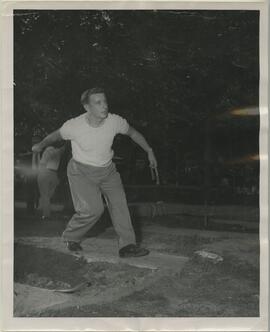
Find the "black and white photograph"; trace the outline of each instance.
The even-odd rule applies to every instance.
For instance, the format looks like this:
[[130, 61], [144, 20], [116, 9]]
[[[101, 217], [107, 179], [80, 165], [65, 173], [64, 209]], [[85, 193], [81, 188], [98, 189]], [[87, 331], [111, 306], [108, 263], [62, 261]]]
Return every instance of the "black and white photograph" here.
[[[267, 303], [268, 283], [262, 281], [262, 254], [267, 246], [267, 206], [261, 209], [263, 186], [267, 186], [267, 177], [263, 180], [261, 170], [267, 156], [260, 145], [266, 136], [268, 112], [261, 109], [261, 82], [267, 75], [263, 70], [261, 60], [261, 27], [262, 11], [254, 6], [248, 9], [146, 8], [107, 7], [67, 9], [34, 7], [13, 9], [12, 16], [13, 60], [12, 175], [12, 250], [12, 318], [105, 318], [262, 318], [262, 304]], [[218, 327], [226, 331], [227, 323]], [[267, 261], [263, 273], [267, 277]], [[266, 332], [266, 323], [259, 329]]]

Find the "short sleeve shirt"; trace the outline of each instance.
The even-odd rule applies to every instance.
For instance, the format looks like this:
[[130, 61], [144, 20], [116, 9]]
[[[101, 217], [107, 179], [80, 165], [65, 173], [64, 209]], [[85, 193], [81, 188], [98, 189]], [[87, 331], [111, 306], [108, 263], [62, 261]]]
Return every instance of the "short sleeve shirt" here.
[[67, 140], [71, 140], [72, 151], [73, 157], [76, 161], [94, 166], [106, 166], [111, 162], [113, 155], [112, 145], [114, 138], [117, 134], [126, 134], [129, 128], [129, 124], [125, 119], [118, 115], [109, 113], [103, 124], [99, 127], [91, 127], [86, 119], [86, 113], [70, 120], [66, 121], [60, 129], [60, 133], [63, 139]]

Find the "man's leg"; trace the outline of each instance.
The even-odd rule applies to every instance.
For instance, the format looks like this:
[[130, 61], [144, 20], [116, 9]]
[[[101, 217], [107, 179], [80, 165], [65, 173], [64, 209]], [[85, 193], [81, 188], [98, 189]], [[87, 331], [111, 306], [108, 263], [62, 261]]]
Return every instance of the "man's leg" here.
[[38, 178], [38, 183], [40, 195], [40, 203], [39, 205], [42, 211], [42, 216], [47, 217], [51, 216], [50, 215], [50, 198], [49, 194], [50, 190], [50, 180], [51, 182], [49, 171], [48, 173], [45, 169], [43, 172], [43, 170], [39, 173]]
[[119, 247], [120, 249], [130, 244], [135, 244], [136, 242], [135, 235], [131, 220], [130, 215], [127, 204], [126, 197], [121, 180], [120, 175], [115, 169], [115, 165], [110, 165], [113, 169], [109, 176], [108, 175], [101, 185], [101, 189], [106, 199], [114, 228], [119, 238]]
[[58, 180], [57, 172], [49, 170], [48, 181], [48, 198], [47, 211], [45, 215], [44, 213], [45, 218], [47, 216], [49, 217], [51, 213], [51, 200], [55, 192], [55, 190], [59, 183], [59, 178]]
[[68, 166], [68, 176], [74, 208], [76, 212], [71, 219], [63, 233], [63, 237], [64, 241], [81, 242], [84, 236], [87, 232], [98, 220], [102, 214], [104, 210], [103, 201], [102, 203], [101, 193], [98, 187], [82, 169], [78, 165], [75, 161], [71, 160]]
[[25, 187], [26, 195], [27, 211], [29, 214], [33, 214], [35, 210], [36, 191], [36, 185], [37, 187], [36, 180], [37, 182], [36, 177], [31, 175], [26, 178]]
[[50, 200], [52, 198], [58, 185], [59, 185], [59, 179], [57, 173], [57, 172], [52, 171], [52, 173], [50, 179], [49, 196]]

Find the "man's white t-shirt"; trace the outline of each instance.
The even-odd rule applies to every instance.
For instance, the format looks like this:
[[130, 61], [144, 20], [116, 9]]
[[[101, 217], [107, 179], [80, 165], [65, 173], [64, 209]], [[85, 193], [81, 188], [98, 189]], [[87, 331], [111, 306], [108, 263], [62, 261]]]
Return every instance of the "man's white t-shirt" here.
[[102, 125], [98, 127], [91, 127], [86, 118], [86, 113], [70, 120], [66, 121], [60, 129], [60, 134], [64, 140], [71, 140], [72, 151], [73, 159], [81, 163], [101, 167], [106, 166], [110, 164], [113, 157], [113, 153], [112, 146], [115, 135], [120, 134], [126, 134], [129, 128], [129, 124], [125, 119], [118, 115], [109, 113]]

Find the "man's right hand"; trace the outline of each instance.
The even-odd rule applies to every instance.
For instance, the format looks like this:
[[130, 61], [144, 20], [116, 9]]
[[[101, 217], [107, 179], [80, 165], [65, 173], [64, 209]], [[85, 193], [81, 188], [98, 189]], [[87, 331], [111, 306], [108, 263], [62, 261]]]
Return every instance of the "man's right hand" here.
[[32, 152], [37, 153], [41, 152], [43, 149], [41, 145], [41, 144], [38, 143], [32, 146]]

